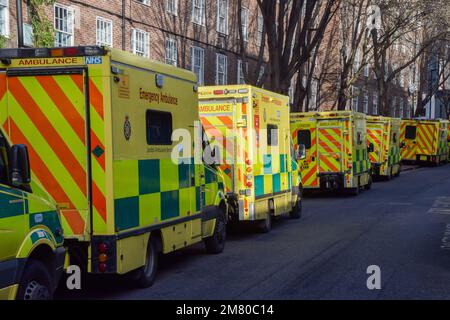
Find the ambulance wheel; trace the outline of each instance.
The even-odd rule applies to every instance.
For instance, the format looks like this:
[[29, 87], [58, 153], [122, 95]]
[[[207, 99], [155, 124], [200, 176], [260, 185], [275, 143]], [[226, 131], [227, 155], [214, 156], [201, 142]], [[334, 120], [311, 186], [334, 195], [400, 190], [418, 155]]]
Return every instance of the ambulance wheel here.
[[348, 189], [348, 193], [352, 196], [358, 196], [360, 192], [360, 189], [359, 184], [357, 187]]
[[295, 205], [292, 210], [289, 214], [289, 217], [292, 219], [300, 219], [302, 215], [302, 203], [300, 193], [297, 198], [296, 204]]
[[257, 227], [258, 232], [263, 233], [268, 233], [271, 231], [272, 225], [272, 217], [270, 213], [267, 213], [267, 215], [265, 219], [258, 222]]
[[226, 221], [223, 213], [218, 209], [220, 212], [216, 220], [214, 234], [210, 237], [204, 240], [205, 246], [207, 253], [212, 254], [218, 254], [223, 252], [225, 246], [226, 238]]
[[142, 267], [135, 271], [133, 271], [131, 275], [135, 282], [137, 287], [142, 288], [147, 288], [153, 285], [154, 281], [155, 281], [158, 267], [159, 258], [158, 243], [157, 239], [152, 237], [149, 241], [147, 248], [147, 254], [145, 266]]
[[369, 180], [367, 185], [365, 187], [366, 190], [371, 190], [373, 182], [372, 176], [369, 176]]
[[52, 283], [51, 276], [46, 266], [40, 261], [31, 259], [28, 263], [25, 268], [22, 278], [20, 282], [17, 296], [17, 300], [51, 300], [53, 296], [53, 291], [51, 283]]

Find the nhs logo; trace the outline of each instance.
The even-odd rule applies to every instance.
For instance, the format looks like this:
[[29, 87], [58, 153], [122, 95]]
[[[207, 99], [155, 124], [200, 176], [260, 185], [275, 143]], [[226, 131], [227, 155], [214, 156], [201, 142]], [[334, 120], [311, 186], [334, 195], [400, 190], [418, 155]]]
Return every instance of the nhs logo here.
[[85, 63], [89, 65], [98, 64], [102, 64], [102, 57], [85, 57]]

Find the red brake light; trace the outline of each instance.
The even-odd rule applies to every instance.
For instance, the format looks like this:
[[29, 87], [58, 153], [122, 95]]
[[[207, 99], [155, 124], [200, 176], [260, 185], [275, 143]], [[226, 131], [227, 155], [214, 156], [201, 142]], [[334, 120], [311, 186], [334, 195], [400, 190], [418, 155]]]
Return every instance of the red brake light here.
[[98, 249], [99, 253], [107, 253], [108, 247], [105, 243], [101, 243], [98, 245]]
[[107, 271], [107, 265], [104, 263], [100, 263], [98, 268], [101, 273], [103, 273]]
[[224, 91], [222, 90], [214, 90], [213, 93], [215, 95], [220, 95], [224, 94]]

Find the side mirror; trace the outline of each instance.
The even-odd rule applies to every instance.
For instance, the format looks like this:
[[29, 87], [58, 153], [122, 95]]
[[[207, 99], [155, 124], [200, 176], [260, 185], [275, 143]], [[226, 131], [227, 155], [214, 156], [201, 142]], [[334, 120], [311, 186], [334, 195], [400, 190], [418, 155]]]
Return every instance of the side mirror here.
[[302, 144], [299, 144], [296, 151], [296, 155], [295, 156], [297, 161], [302, 160], [304, 160], [306, 157], [306, 146]]
[[370, 153], [375, 151], [374, 145], [375, 144], [371, 143], [370, 144], [368, 147], [368, 152]]
[[26, 146], [22, 144], [18, 145], [13, 145], [10, 151], [10, 176], [12, 185], [19, 188], [23, 188], [28, 186], [30, 184], [31, 180], [30, 165], [28, 151]]

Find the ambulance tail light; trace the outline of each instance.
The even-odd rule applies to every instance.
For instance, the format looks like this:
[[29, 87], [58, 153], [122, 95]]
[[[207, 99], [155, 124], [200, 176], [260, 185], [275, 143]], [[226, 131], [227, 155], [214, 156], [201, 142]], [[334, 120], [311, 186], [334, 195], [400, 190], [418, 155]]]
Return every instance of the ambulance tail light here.
[[246, 185], [249, 189], [250, 188], [253, 186], [253, 183], [250, 181], [248, 181]]
[[224, 94], [224, 90], [214, 90], [213, 93], [215, 95], [223, 95]]

